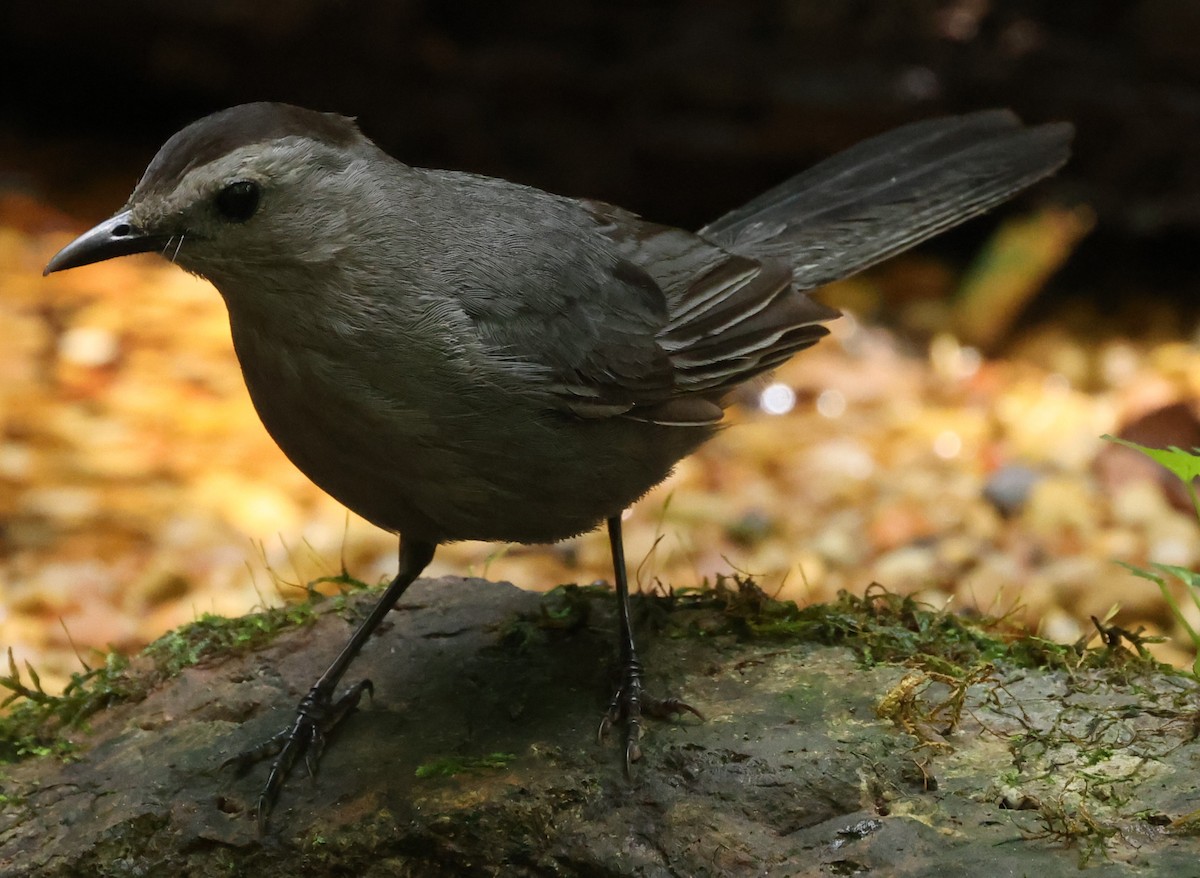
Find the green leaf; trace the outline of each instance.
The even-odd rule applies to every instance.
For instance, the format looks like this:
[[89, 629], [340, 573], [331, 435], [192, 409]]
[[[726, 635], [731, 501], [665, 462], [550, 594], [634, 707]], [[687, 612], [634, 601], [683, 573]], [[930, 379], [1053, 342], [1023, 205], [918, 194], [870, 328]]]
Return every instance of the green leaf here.
[[1145, 569], [1123, 561], [1116, 560], [1116, 563], [1125, 568], [1134, 575], [1152, 582], [1160, 587], [1165, 587], [1165, 582], [1163, 578], [1152, 573]]
[[[1163, 578], [1144, 569], [1121, 561], [1116, 562], [1138, 577], [1148, 580], [1156, 584], [1173, 617], [1187, 633], [1197, 654], [1196, 667], [1200, 667], [1200, 635], [1186, 618]], [[1154, 564], [1157, 569], [1177, 576], [1193, 588], [1188, 591], [1194, 604], [1200, 609], [1200, 604], [1195, 587], [1199, 577], [1189, 570], [1171, 565]]]
[[1138, 451], [1149, 457], [1170, 471], [1185, 483], [1189, 483], [1200, 476], [1200, 449], [1194, 449], [1190, 452], [1174, 446], [1163, 449], [1147, 447], [1131, 441], [1104, 434], [1102, 438]]
[[1159, 570], [1170, 574], [1176, 577], [1194, 589], [1200, 589], [1200, 572], [1193, 571], [1187, 568], [1178, 566], [1158, 563], [1153, 563], [1153, 567]]

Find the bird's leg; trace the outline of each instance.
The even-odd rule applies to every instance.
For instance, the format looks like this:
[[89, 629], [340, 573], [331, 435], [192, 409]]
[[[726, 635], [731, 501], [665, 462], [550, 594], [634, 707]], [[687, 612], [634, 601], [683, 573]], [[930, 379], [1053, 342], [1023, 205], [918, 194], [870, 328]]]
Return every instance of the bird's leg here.
[[620, 516], [614, 516], [607, 519], [618, 601], [619, 643], [619, 657], [621, 669], [621, 682], [599, 726], [598, 736], [601, 740], [615, 723], [625, 721], [625, 749], [624, 766], [627, 777], [632, 774], [632, 764], [640, 759], [641, 719], [643, 715], [659, 718], [668, 718], [683, 712], [690, 712], [703, 719], [702, 714], [692, 706], [676, 698], [659, 699], [648, 695], [642, 689], [642, 666], [637, 655], [630, 619], [630, 602], [624, 554]]
[[369, 680], [360, 681], [335, 700], [332, 695], [338, 683], [373, 632], [406, 590], [432, 559], [436, 546], [430, 543], [402, 539], [400, 544], [399, 571], [364, 621], [358, 627], [337, 657], [300, 702], [293, 722], [267, 741], [226, 761], [224, 765], [235, 765], [239, 775], [261, 760], [274, 757], [268, 777], [257, 804], [256, 812], [260, 831], [265, 831], [267, 819], [295, 762], [302, 756], [310, 776], [314, 775], [328, 735], [358, 704], [364, 691], [370, 694], [374, 688]]

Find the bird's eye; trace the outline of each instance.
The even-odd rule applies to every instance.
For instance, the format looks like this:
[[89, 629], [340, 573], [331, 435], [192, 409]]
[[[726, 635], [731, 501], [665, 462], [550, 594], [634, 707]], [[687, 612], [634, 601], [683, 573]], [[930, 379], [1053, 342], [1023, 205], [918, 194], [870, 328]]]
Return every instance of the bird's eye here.
[[260, 187], [256, 182], [242, 180], [231, 183], [224, 187], [217, 195], [215, 201], [217, 210], [222, 217], [228, 221], [241, 223], [250, 219], [256, 211], [259, 204], [261, 192]]

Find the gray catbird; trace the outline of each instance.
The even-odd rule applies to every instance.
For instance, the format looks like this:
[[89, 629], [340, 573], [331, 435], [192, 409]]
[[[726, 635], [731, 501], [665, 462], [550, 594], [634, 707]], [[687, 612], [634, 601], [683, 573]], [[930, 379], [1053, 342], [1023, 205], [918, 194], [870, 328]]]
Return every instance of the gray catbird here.
[[1067, 160], [1072, 130], [1068, 123], [1026, 128], [1007, 110], [922, 121], [869, 140], [804, 172], [694, 233], [651, 223], [606, 203], [566, 198], [498, 179], [408, 167], [381, 151], [349, 118], [273, 103], [253, 103], [216, 113], [175, 133], [154, 157], [122, 211], [69, 244], [46, 266], [47, 273], [127, 254], [156, 251], [214, 284], [226, 301], [237, 355], [256, 410], [281, 449], [313, 481], [364, 518], [401, 535], [399, 573], [339, 655], [300, 703], [294, 722], [265, 744], [231, 760], [241, 767], [275, 756], [257, 811], [262, 825], [297, 757], [314, 767], [327, 733], [357, 702], [369, 681], [334, 699], [338, 682], [375, 627], [431, 559], [439, 542], [468, 539], [549, 543], [608, 523], [618, 598], [621, 681], [600, 729], [624, 722], [626, 768], [638, 758], [641, 716], [695, 710], [684, 702], [645, 695], [630, 623], [619, 514], [715, 432], [729, 391], [819, 340], [836, 312], [810, 299], [806, 291], [851, 274], [981, 213], [1056, 170]]

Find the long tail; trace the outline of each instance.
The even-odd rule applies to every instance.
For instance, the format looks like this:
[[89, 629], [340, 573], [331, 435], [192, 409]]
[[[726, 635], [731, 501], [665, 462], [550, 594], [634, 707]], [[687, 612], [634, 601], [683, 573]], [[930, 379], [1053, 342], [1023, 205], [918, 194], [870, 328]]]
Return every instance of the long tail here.
[[805, 171], [706, 226], [699, 234], [731, 251], [745, 255], [783, 257], [792, 263], [798, 289], [809, 289], [858, 272], [985, 211], [1058, 169], [1067, 159], [1074, 126], [1063, 122], [1027, 128], [1007, 110], [989, 110], [962, 116], [938, 118], [907, 125], [857, 145]]

